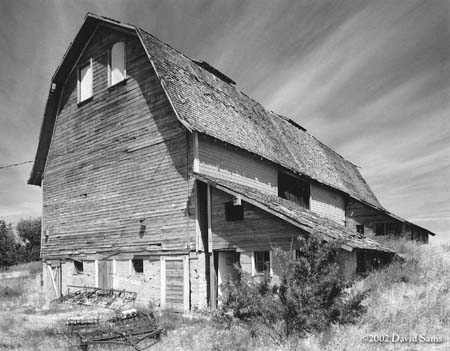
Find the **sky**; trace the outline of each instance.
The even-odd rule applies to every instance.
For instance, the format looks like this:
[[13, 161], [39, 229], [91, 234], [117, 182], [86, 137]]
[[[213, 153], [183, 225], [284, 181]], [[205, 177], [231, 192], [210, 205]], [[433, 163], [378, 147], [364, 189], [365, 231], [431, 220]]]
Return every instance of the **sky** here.
[[9, 168], [1, 167], [34, 159], [50, 81], [67, 48], [79, 29], [88, 11], [139, 26], [192, 58], [205, 60], [236, 81], [237, 87], [270, 109], [291, 118], [304, 127], [313, 135], [359, 167], [361, 172], [385, 208], [436, 233], [431, 243], [450, 241], [450, 3], [446, 0], [313, 0], [193, 1], [43, 0], [0, 0], [0, 219], [15, 223], [18, 219], [42, 215], [42, 193], [40, 187], [27, 185], [32, 163]]

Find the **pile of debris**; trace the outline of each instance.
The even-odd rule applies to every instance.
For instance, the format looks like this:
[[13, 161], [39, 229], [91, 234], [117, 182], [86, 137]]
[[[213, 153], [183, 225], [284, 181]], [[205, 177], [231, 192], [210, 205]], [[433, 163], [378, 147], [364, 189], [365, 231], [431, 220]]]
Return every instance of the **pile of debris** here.
[[[67, 304], [76, 304], [81, 305], [96, 306], [114, 309], [122, 308], [125, 306], [132, 307], [136, 299], [137, 293], [124, 290], [106, 289], [85, 286], [83, 287], [69, 285], [69, 291], [64, 295], [55, 301], [58, 303]], [[75, 288], [76, 289], [70, 292], [70, 288]]]
[[162, 331], [158, 326], [154, 315], [150, 313], [139, 312], [134, 309], [130, 309], [119, 313], [113, 317], [106, 320], [102, 320], [98, 318], [72, 318], [65, 322], [70, 336], [76, 336], [79, 340], [79, 345], [82, 350], [88, 350], [88, 345], [105, 344], [111, 344], [131, 346], [140, 351], [145, 349], [157, 342]]

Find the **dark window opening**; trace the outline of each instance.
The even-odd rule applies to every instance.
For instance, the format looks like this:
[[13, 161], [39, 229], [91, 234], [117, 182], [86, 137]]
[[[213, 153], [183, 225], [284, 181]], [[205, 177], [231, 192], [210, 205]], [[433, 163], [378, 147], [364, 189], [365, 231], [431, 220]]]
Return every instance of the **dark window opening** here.
[[376, 226], [375, 230], [375, 234], [378, 236], [385, 235], [392, 236], [396, 236], [401, 235], [402, 231], [402, 225], [399, 223], [377, 223]]
[[142, 273], [144, 272], [143, 261], [142, 259], [134, 259], [133, 258], [132, 263], [134, 270], [135, 273]]
[[307, 182], [294, 177], [282, 172], [279, 172], [278, 177], [278, 196], [283, 198], [294, 202], [305, 208], [310, 208], [310, 184]]
[[366, 273], [371, 271], [377, 269], [381, 268], [392, 261], [393, 255], [386, 253], [377, 252], [368, 250], [357, 250], [357, 273]]
[[270, 251], [255, 251], [254, 253], [254, 257], [255, 273], [260, 274], [258, 273], [263, 273], [266, 271], [270, 271]]
[[376, 236], [380, 236], [385, 235], [385, 227], [384, 223], [377, 223], [376, 225], [375, 232]]
[[232, 201], [230, 202], [226, 202], [225, 205], [225, 216], [227, 221], [234, 221], [243, 220], [244, 218], [244, 212], [243, 205], [235, 205]]
[[364, 235], [364, 225], [356, 225], [356, 231], [361, 234]]
[[82, 261], [74, 261], [74, 265], [75, 271], [77, 274], [82, 274], [84, 271], [84, 266]]
[[401, 225], [397, 223], [387, 223], [386, 226], [386, 234], [389, 235], [400, 235], [401, 233]]

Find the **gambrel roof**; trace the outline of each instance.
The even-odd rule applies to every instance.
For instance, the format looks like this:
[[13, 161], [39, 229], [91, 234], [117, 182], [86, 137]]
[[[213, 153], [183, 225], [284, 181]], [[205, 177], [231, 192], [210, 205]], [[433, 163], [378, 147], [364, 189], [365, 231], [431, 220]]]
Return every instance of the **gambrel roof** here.
[[138, 36], [143, 46], [179, 121], [191, 132], [195, 131], [212, 137], [249, 152], [313, 181], [341, 191], [349, 196], [398, 220], [416, 226], [392, 214], [383, 208], [360, 173], [357, 167], [308, 133], [292, 120], [267, 110], [260, 104], [237, 89], [233, 81], [204, 62], [194, 61], [140, 28], [88, 13], [80, 30], [53, 76], [51, 88], [44, 115], [36, 158], [29, 180], [29, 184], [41, 185], [45, 165], [57, 112], [56, 108], [59, 95], [66, 76], [75, 63], [83, 47], [94, 30], [100, 24]]
[[291, 120], [266, 109], [260, 104], [237, 89], [235, 85], [218, 77], [200, 65], [141, 29], [138, 30], [148, 54], [178, 116], [189, 129], [208, 135], [262, 157], [305, 177], [339, 190], [357, 199], [378, 207], [382, 207], [355, 165], [346, 160], [312, 136]]

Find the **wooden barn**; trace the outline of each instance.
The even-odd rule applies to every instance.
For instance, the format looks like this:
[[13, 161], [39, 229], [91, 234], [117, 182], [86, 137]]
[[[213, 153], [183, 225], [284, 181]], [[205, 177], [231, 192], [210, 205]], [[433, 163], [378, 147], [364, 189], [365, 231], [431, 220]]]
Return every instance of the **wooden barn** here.
[[221, 283], [233, 270], [234, 262], [256, 276], [268, 268], [275, 276], [278, 271], [270, 250], [275, 246], [287, 249], [296, 244], [296, 238], [314, 233], [326, 240], [342, 239], [341, 267], [344, 275], [351, 275], [364, 268], [371, 258], [388, 257], [393, 252], [373, 239], [380, 235], [403, 236], [426, 243], [431, 232], [388, 212], [379, 202], [355, 166], [312, 136], [303, 128], [290, 119], [271, 112], [237, 89], [234, 81], [207, 63], [192, 60], [138, 27], [95, 15], [89, 13], [52, 79], [35, 160], [29, 183], [43, 188], [42, 257], [46, 272], [45, 286], [63, 294], [69, 285], [84, 285], [137, 291], [139, 300], [152, 301], [162, 307], [186, 311], [194, 307], [216, 306]]

